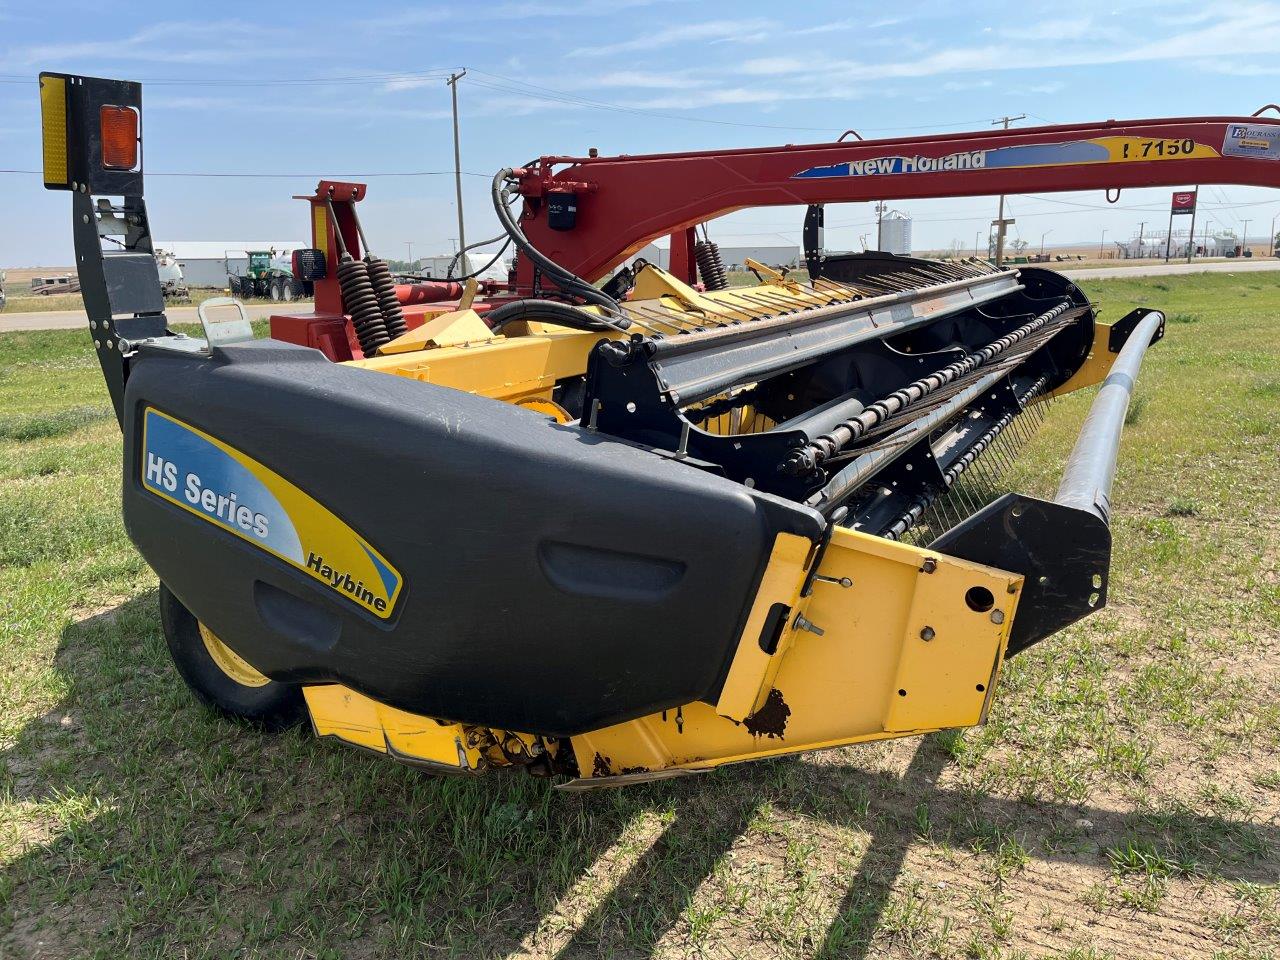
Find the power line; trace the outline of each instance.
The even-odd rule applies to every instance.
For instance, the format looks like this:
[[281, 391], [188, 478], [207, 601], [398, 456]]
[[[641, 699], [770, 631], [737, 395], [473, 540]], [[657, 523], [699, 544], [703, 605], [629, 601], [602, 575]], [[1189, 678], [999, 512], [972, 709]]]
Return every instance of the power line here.
[[[447, 68], [438, 68], [425, 71], [372, 74], [335, 77], [242, 79], [214, 78], [136, 78], [136, 82], [157, 86], [235, 87], [363, 85], [382, 84], [398, 81], [430, 81], [447, 77], [449, 73]], [[16, 75], [0, 75], [0, 82], [15, 84], [34, 84], [39, 81], [35, 77]]]
[[[276, 173], [147, 171], [145, 176], [160, 177], [193, 178], [297, 179], [348, 179], [403, 178], [445, 176], [454, 176], [456, 171], [420, 171], [398, 172], [346, 173]], [[0, 169], [0, 174], [19, 174], [42, 175], [42, 170], [20, 169]], [[492, 174], [464, 171], [460, 171], [463, 176], [477, 177], [492, 180]]]

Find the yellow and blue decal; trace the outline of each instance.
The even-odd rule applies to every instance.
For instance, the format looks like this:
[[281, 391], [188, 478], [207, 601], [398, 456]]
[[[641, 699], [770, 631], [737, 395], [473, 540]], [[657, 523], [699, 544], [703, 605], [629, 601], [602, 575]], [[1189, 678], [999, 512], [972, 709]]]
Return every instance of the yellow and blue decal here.
[[377, 550], [313, 498], [260, 463], [210, 435], [150, 406], [144, 413], [140, 474], [145, 490], [229, 532], [300, 569], [341, 596], [383, 619], [390, 617], [402, 585], [402, 577]]
[[977, 171], [987, 169], [1002, 169], [1214, 158], [1219, 156], [1218, 150], [1190, 139], [1170, 139], [1123, 136], [1111, 136], [1077, 141], [1013, 146], [984, 150], [965, 151], [937, 157], [914, 155], [894, 155], [847, 161], [830, 165], [811, 167], [794, 174], [793, 179], [853, 177]]

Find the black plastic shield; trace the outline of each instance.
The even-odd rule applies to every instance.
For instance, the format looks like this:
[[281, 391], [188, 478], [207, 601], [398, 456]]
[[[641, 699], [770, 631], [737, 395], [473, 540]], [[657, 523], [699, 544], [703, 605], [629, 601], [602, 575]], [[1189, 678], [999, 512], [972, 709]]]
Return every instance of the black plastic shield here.
[[[638, 448], [510, 405], [448, 389], [330, 363], [314, 350], [261, 341], [219, 350], [211, 361], [147, 348], [132, 366], [126, 396], [124, 512], [128, 532], [150, 564], [186, 606], [256, 668], [276, 679], [307, 682], [339, 681], [398, 708], [430, 716], [549, 735], [569, 735], [717, 694], [776, 535], [784, 530], [820, 541], [825, 525], [817, 513]], [[299, 569], [146, 490], [140, 479], [140, 412], [149, 405], [233, 446], [304, 491], [365, 539], [404, 577], [402, 593], [387, 621], [358, 608]]]

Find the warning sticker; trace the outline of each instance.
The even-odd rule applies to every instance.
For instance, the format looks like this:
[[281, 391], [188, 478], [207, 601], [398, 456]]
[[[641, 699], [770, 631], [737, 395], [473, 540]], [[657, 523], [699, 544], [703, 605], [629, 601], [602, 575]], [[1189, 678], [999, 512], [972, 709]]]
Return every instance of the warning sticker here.
[[1221, 153], [1225, 155], [1274, 160], [1280, 160], [1280, 125], [1270, 124], [1265, 125], [1253, 124], [1229, 124]]

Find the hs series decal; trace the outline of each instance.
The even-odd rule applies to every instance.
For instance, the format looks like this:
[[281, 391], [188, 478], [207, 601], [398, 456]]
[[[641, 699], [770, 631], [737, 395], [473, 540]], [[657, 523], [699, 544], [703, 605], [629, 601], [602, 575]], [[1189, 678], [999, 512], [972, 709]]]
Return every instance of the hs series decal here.
[[389, 617], [402, 587], [402, 578], [381, 554], [316, 500], [257, 461], [208, 434], [155, 409], [148, 408], [144, 411], [141, 482], [146, 490], [284, 560], [334, 592], [383, 619]]

